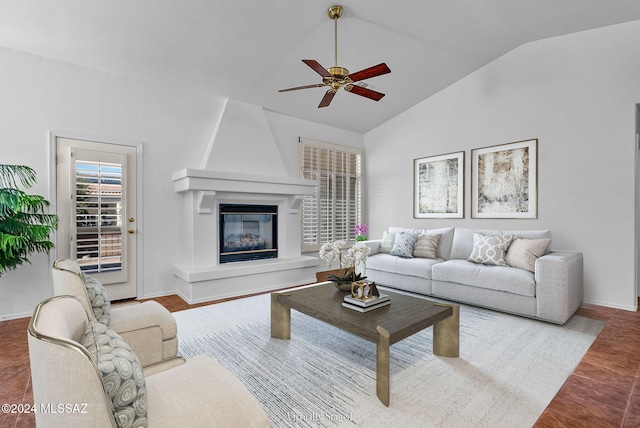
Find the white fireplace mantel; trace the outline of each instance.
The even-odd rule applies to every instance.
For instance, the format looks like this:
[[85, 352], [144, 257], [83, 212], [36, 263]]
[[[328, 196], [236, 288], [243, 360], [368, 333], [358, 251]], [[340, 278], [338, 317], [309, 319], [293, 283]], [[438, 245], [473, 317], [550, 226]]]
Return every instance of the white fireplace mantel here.
[[242, 174], [238, 174], [198, 169], [185, 168], [172, 174], [175, 191], [180, 193], [189, 192], [197, 192], [198, 208], [198, 213], [204, 214], [212, 212], [212, 207], [218, 193], [262, 194], [279, 195], [284, 195], [292, 197], [289, 209], [292, 214], [297, 213], [304, 196], [315, 194], [317, 181], [297, 178]]
[[[174, 190], [184, 196], [184, 206], [177, 262], [173, 269], [179, 294], [189, 303], [193, 303], [254, 293], [315, 282], [319, 258], [301, 255], [301, 221], [300, 206], [305, 196], [315, 194], [317, 181], [280, 176], [257, 175], [209, 170], [185, 168], [173, 174]], [[278, 216], [278, 258], [264, 260], [254, 260], [220, 264], [219, 259], [219, 203], [238, 203], [278, 205], [279, 213], [284, 214]]]

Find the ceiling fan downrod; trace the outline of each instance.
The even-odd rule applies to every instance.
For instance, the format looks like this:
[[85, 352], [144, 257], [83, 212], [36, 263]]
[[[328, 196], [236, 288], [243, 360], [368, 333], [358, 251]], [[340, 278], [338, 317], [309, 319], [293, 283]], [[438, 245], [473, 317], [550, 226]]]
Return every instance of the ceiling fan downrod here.
[[337, 5], [329, 8], [328, 11], [328, 15], [334, 22], [334, 63], [335, 67], [338, 67], [338, 23], [337, 25], [338, 19], [343, 15], [343, 10], [342, 6]]
[[328, 17], [334, 21], [334, 67], [328, 68], [328, 72], [338, 79], [344, 78], [349, 75], [349, 71], [345, 68], [338, 66], [338, 19], [343, 15], [343, 8], [339, 5], [329, 7], [328, 12]]

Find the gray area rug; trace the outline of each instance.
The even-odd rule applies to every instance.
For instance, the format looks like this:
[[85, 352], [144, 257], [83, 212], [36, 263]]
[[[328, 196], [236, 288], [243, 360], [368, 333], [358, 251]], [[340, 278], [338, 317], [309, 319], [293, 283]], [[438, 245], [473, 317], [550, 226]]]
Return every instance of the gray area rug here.
[[575, 316], [564, 327], [468, 306], [461, 306], [460, 358], [437, 357], [432, 354], [432, 327], [391, 346], [390, 407], [386, 407], [378, 400], [375, 390], [375, 344], [292, 310], [291, 340], [270, 339], [270, 295], [263, 295], [174, 313], [178, 326], [179, 352], [187, 358], [200, 354], [209, 354], [237, 376], [261, 402], [275, 427], [492, 427], [532, 427], [604, 326], [603, 322]]

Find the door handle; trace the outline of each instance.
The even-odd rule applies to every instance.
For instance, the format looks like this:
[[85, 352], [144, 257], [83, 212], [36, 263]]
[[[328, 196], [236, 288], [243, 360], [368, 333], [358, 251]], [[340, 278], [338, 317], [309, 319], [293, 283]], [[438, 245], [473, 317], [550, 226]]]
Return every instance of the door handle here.
[[134, 234], [136, 232], [135, 229], [129, 229], [128, 232], [130, 234]]

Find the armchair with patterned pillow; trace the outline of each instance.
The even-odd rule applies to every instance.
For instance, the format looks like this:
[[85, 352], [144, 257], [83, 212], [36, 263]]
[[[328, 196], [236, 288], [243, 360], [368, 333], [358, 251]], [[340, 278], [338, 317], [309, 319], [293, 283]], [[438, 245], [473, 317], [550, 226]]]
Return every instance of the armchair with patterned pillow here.
[[211, 357], [202, 355], [185, 360], [179, 357], [168, 362], [143, 369], [136, 353], [123, 337], [105, 325], [89, 317], [83, 302], [74, 296], [57, 296], [45, 300], [36, 307], [28, 328], [28, 341], [34, 405], [39, 410], [35, 414], [37, 427], [89, 427], [96, 428], [137, 427], [228, 427], [233, 428], [270, 427], [270, 422], [261, 404], [238, 379]]
[[112, 307], [105, 287], [93, 277], [82, 272], [79, 266], [75, 261], [68, 259], [59, 259], [54, 262], [52, 270], [55, 295], [71, 295], [77, 297], [82, 303], [90, 319], [102, 323], [116, 332], [131, 345], [144, 367], [164, 362], [176, 358], [178, 349], [177, 328], [174, 317], [164, 306], [154, 301]]

